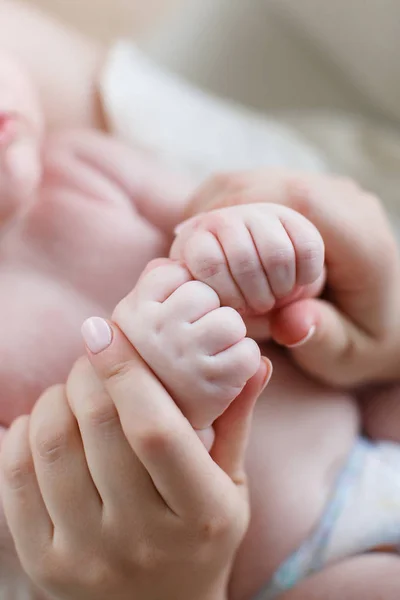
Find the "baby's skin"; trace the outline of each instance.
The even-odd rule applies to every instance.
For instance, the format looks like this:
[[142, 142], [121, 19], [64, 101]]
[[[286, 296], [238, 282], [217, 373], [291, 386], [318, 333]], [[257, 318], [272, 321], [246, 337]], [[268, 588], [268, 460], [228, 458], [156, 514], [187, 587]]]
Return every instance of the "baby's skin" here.
[[[15, 417], [30, 410], [41, 391], [56, 381], [64, 381], [74, 360], [83, 351], [79, 330], [84, 319], [93, 314], [108, 316], [116, 303], [130, 290], [147, 263], [155, 257], [167, 255], [171, 243], [173, 228], [181, 220], [187, 183], [164, 170], [149, 156], [126, 147], [104, 134], [88, 130], [73, 130], [46, 135], [36, 97], [29, 81], [12, 60], [0, 56], [0, 88], [3, 94], [0, 106], [0, 220], [1, 228], [0, 251], [0, 309], [2, 316], [2, 355], [0, 377], [3, 398], [0, 424], [6, 428]], [[55, 345], [61, 338], [64, 343], [54, 352]]]

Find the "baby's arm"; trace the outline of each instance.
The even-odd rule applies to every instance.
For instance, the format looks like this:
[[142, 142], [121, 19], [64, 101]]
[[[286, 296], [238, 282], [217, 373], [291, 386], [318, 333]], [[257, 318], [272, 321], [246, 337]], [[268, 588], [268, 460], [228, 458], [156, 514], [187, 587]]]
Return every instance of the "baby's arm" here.
[[389, 600], [397, 600], [400, 593], [400, 561], [397, 557], [386, 555], [364, 555], [333, 566], [307, 579], [300, 585], [279, 597], [279, 600], [374, 600], [380, 599]]

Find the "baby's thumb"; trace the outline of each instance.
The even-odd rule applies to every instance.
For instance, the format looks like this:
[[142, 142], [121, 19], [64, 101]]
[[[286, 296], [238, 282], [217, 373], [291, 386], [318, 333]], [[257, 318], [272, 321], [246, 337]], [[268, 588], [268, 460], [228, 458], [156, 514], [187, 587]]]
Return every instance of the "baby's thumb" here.
[[261, 393], [268, 384], [272, 374], [272, 365], [270, 361], [263, 357], [258, 371], [249, 381], [241, 393], [218, 420], [214, 424], [215, 439], [211, 453], [212, 458], [219, 466], [234, 482], [239, 484], [245, 482], [245, 456], [251, 425], [254, 407]]
[[279, 344], [288, 348], [294, 360], [303, 370], [322, 381], [332, 385], [348, 386], [358, 383], [365, 375], [365, 362], [363, 358], [371, 340], [367, 334], [360, 329], [351, 321], [331, 304], [323, 300], [317, 299], [303, 299], [276, 312], [270, 319], [271, 337]]

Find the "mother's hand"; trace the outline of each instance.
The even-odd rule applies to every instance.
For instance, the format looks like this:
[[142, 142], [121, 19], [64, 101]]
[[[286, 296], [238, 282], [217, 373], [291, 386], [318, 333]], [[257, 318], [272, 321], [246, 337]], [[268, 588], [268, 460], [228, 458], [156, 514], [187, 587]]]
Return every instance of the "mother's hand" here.
[[220, 600], [226, 598], [226, 588], [233, 558], [247, 528], [249, 513], [243, 462], [252, 408], [271, 370], [264, 361], [258, 373], [215, 426], [216, 438], [211, 457], [171, 398], [120, 331], [114, 325], [111, 343], [104, 351], [76, 363], [65, 386], [52, 387], [40, 398], [31, 415], [19, 418], [10, 429], [2, 446], [3, 501], [6, 515], [22, 564], [34, 582], [57, 598], [79, 600], [137, 599], [142, 600]]

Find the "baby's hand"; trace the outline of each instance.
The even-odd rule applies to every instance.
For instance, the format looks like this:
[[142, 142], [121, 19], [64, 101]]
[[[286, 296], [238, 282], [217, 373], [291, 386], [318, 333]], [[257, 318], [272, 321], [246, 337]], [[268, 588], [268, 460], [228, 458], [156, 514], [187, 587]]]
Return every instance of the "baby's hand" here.
[[284, 345], [291, 345], [294, 338], [303, 339], [304, 344], [292, 350], [293, 357], [304, 370], [326, 382], [337, 385], [352, 385], [369, 381], [399, 378], [400, 327], [400, 264], [398, 248], [382, 206], [375, 197], [359, 188], [355, 183], [339, 178], [266, 170], [220, 176], [205, 184], [194, 196], [188, 216], [207, 210], [236, 205], [269, 202], [294, 209], [309, 219], [319, 230], [325, 243], [327, 276], [325, 300], [310, 297], [296, 301], [271, 315], [270, 321], [272, 338]]
[[265, 203], [230, 207], [212, 211], [195, 217], [178, 228], [177, 237], [171, 249], [171, 258], [178, 260], [187, 267], [194, 279], [207, 283], [218, 295], [223, 305], [232, 307], [247, 316], [265, 315], [274, 309], [292, 302], [312, 286], [319, 291], [323, 285], [324, 273], [324, 244], [318, 231], [306, 218], [287, 207]]
[[179, 264], [163, 259], [150, 263], [134, 290], [120, 303], [114, 312], [113, 319], [169, 392], [192, 426], [197, 429], [206, 446], [210, 448], [213, 441], [211, 426], [241, 392], [246, 384], [260, 367], [260, 352], [257, 344], [246, 336], [246, 328], [239, 313], [228, 307], [221, 307], [219, 298], [213, 289], [204, 283], [193, 280], [188, 270]]

